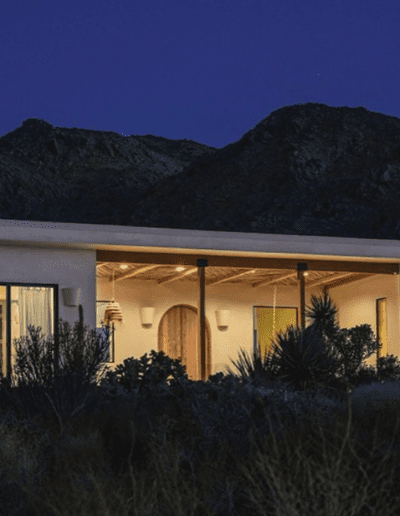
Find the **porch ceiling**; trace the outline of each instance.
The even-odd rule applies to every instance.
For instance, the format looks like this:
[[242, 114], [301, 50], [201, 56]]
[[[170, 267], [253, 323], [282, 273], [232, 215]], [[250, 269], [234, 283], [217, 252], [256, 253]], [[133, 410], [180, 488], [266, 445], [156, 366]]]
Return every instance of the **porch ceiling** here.
[[[207, 287], [223, 283], [234, 284], [238, 283], [248, 287], [254, 287], [272, 285], [298, 287], [297, 269], [294, 269], [292, 262], [306, 262], [310, 268], [305, 274], [305, 288], [317, 287], [330, 289], [340, 285], [349, 284], [367, 278], [371, 278], [379, 274], [396, 274], [398, 270], [398, 264], [366, 264], [373, 266], [371, 272], [354, 272], [358, 262], [350, 262], [349, 271], [344, 266], [338, 267], [338, 262], [330, 262], [323, 264], [325, 269], [330, 263], [333, 270], [312, 270], [313, 266], [318, 269], [317, 262], [305, 259], [291, 260], [286, 269], [284, 260], [280, 261], [279, 269], [275, 268], [261, 268], [210, 266], [205, 268], [205, 283]], [[200, 281], [197, 272], [197, 266], [159, 263], [153, 264], [146, 260], [147, 263], [133, 263], [126, 261], [97, 262], [97, 277], [106, 278], [112, 282], [113, 272], [115, 281], [141, 280], [146, 281], [155, 280], [160, 284], [189, 281], [196, 284]], [[380, 271], [375, 273], [374, 269]], [[343, 270], [334, 270], [338, 268]]]

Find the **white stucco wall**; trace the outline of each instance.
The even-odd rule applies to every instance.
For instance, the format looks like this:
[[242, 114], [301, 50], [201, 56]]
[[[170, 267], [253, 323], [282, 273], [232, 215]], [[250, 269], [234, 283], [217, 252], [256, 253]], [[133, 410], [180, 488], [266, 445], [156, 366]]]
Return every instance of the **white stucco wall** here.
[[59, 316], [73, 327], [78, 318], [78, 307], [65, 306], [63, 302], [62, 288], [77, 287], [82, 289], [81, 303], [84, 311], [84, 325], [89, 325], [91, 329], [95, 328], [96, 318], [96, 252], [92, 250], [81, 250], [49, 248], [38, 248], [26, 246], [1, 246], [0, 247], [0, 282], [55, 284], [59, 285]]
[[[376, 300], [380, 298], [387, 298], [387, 335], [388, 345], [387, 354], [400, 355], [400, 351], [398, 347], [399, 337], [399, 275], [377, 275], [373, 277], [361, 280], [349, 286], [339, 286], [331, 290], [331, 296], [339, 309], [338, 320], [341, 328], [350, 328], [364, 324], [370, 324], [376, 339], [377, 335], [376, 312]], [[376, 362], [376, 355], [374, 354], [364, 362], [368, 365], [375, 366]]]

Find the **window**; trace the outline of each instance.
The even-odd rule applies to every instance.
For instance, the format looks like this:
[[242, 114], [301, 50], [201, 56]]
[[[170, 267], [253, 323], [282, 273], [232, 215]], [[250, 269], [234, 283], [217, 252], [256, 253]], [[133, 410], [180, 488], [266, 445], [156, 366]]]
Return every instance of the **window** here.
[[14, 371], [16, 354], [15, 349], [15, 341], [22, 337], [30, 337], [28, 326], [32, 325], [36, 328], [40, 327], [39, 340], [42, 335], [45, 342], [49, 336], [58, 337], [58, 331], [55, 332], [55, 326], [58, 319], [58, 285], [52, 285], [9, 283], [0, 283], [0, 351], [1, 371], [4, 376], [8, 376]]
[[295, 327], [298, 323], [298, 309], [295, 307], [275, 307], [275, 319], [274, 316], [274, 307], [254, 307], [254, 345], [258, 345], [262, 358], [267, 351], [272, 351], [272, 342], [277, 343], [277, 334], [281, 332], [284, 333], [292, 325]]

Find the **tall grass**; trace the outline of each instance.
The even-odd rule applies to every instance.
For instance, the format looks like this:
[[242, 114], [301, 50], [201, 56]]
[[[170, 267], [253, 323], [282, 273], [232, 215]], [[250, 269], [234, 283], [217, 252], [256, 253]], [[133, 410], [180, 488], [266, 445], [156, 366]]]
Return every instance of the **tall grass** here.
[[[33, 432], [29, 425], [0, 423], [0, 456], [4, 474], [2, 488], [13, 485], [25, 500], [25, 512], [15, 512], [9, 506], [7, 514], [63, 516], [74, 514], [109, 515], [177, 516], [280, 515], [334, 516], [338, 514], [355, 515], [395, 515], [400, 509], [400, 495], [396, 489], [399, 470], [399, 443], [400, 386], [392, 384], [389, 399], [386, 395], [389, 386], [376, 385], [368, 387], [368, 393], [356, 388], [344, 411], [335, 413], [335, 417], [327, 419], [318, 414], [312, 414], [295, 429], [279, 433], [271, 429], [268, 439], [261, 439], [252, 429], [250, 453], [243, 458], [225, 443], [221, 443], [221, 454], [217, 459], [211, 452], [198, 452], [201, 459], [195, 464], [182, 460], [188, 452], [178, 441], [161, 442], [153, 431], [148, 437], [151, 452], [146, 463], [146, 469], [139, 474], [131, 464], [124, 474], [114, 475], [100, 431], [102, 415], [78, 418], [68, 438], [61, 439], [50, 429]], [[383, 402], [381, 415], [364, 410], [363, 404], [372, 393]], [[134, 437], [130, 453], [134, 453]]]

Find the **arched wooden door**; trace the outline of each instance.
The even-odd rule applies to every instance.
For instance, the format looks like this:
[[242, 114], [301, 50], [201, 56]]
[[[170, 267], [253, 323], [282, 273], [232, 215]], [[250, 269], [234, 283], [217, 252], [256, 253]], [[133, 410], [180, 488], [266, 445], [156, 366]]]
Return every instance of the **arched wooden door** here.
[[[201, 380], [201, 359], [200, 350], [198, 344], [198, 310], [194, 307], [187, 305], [176, 305], [165, 312], [159, 324], [158, 337], [158, 349], [173, 359], [180, 359], [182, 364], [186, 366], [186, 371], [190, 380]], [[210, 331], [209, 324], [206, 317], [205, 323], [206, 359], [206, 380], [211, 375], [211, 354]]]

